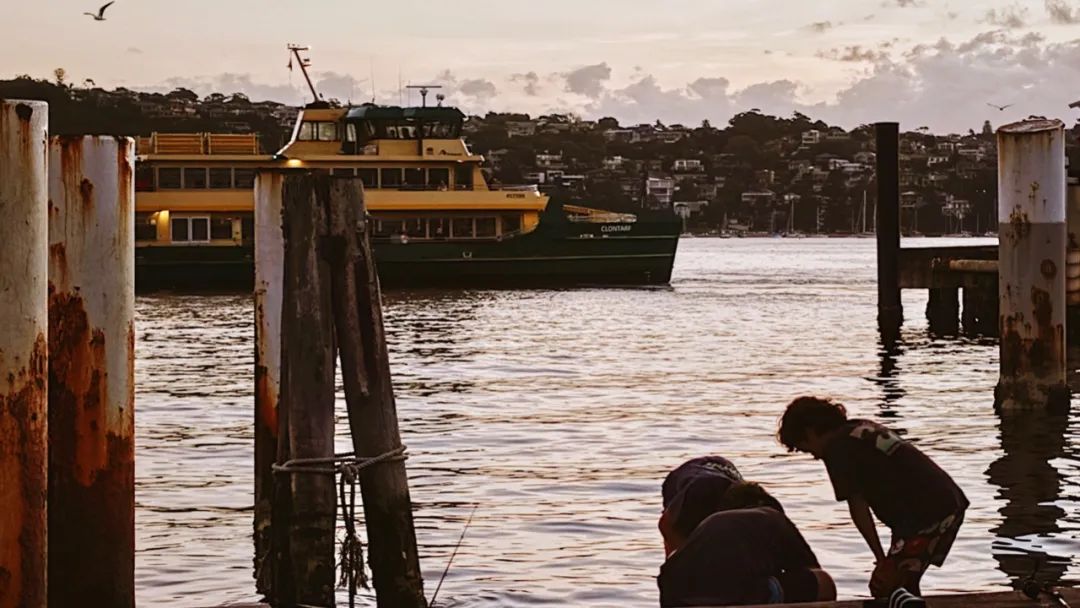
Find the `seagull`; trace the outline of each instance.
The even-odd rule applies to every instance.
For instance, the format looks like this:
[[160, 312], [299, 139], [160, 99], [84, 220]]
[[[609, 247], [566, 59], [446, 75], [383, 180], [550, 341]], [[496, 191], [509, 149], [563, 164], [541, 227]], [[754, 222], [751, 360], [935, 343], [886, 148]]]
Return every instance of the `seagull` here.
[[95, 21], [104, 21], [105, 19], [104, 14], [107, 8], [113, 4], [114, 4], [115, 0], [113, 0], [100, 7], [98, 12], [96, 14], [88, 12], [82, 14], [87, 15], [92, 16]]
[[998, 109], [999, 111], [1003, 111], [1008, 108], [1012, 106], [1014, 104], [999, 105], [991, 103], [987, 103], [988, 106]]

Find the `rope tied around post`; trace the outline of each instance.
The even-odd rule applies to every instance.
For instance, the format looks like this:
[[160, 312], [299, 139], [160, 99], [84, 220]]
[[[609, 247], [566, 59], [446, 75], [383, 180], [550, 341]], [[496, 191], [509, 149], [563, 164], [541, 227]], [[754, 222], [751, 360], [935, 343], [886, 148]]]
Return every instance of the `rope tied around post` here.
[[[407, 460], [406, 446], [402, 446], [374, 457], [359, 457], [353, 452], [341, 454], [325, 458], [292, 459], [282, 464], [273, 464], [272, 469], [275, 474], [298, 474], [339, 475], [338, 499], [345, 528], [345, 535], [341, 542], [340, 555], [341, 576], [339, 586], [348, 588], [350, 607], [354, 606], [358, 586], [369, 590], [369, 583], [364, 567], [363, 546], [356, 531], [356, 486], [360, 479], [361, 472], [366, 469], [383, 463]], [[346, 484], [349, 488], [348, 502], [346, 500]]]

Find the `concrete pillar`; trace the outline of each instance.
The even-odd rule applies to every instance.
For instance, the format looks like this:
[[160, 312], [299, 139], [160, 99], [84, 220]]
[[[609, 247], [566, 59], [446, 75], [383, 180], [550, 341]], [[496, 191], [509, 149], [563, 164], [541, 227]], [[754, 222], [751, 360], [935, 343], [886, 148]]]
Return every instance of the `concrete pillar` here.
[[47, 338], [48, 322], [47, 299], [47, 151], [48, 105], [43, 102], [0, 99], [0, 494], [0, 608], [45, 608], [47, 599], [47, 538], [46, 534], [47, 458]]
[[107, 136], [52, 137], [49, 148], [49, 412], [49, 606], [99, 605], [121, 608], [134, 606], [134, 199], [134, 142], [131, 138]]
[[878, 284], [878, 312], [879, 330], [884, 341], [891, 342], [898, 340], [903, 318], [899, 280], [900, 226], [899, 183], [899, 128], [897, 123], [877, 123], [875, 127], [876, 139], [876, 160], [877, 202], [876, 225]]
[[272, 468], [277, 456], [278, 430], [278, 410], [281, 374], [281, 327], [284, 256], [284, 245], [282, 227], [282, 189], [284, 176], [281, 172], [263, 171], [258, 174], [255, 184], [255, 329], [256, 344], [255, 365], [255, 412], [254, 480], [255, 498], [254, 521], [256, 585], [259, 593], [270, 594], [269, 553], [272, 538], [271, 519], [274, 488]]
[[1060, 120], [1037, 119], [1002, 126], [998, 131], [998, 173], [1000, 340], [1000, 377], [994, 403], [1003, 408], [1038, 407], [1062, 408], [1068, 406], [1069, 392], [1066, 382], [1066, 219], [1064, 125]]

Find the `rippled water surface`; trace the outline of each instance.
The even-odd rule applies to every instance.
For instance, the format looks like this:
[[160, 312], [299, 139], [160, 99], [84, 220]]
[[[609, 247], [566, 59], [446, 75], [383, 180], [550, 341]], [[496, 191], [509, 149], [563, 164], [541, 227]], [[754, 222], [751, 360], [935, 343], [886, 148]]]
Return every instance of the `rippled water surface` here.
[[[681, 243], [671, 288], [653, 289], [392, 292], [385, 294], [386, 319], [403, 436], [412, 454], [408, 464], [427, 593], [431, 594], [474, 504], [477, 513], [439, 596], [445, 606], [656, 606], [655, 577], [663, 555], [656, 523], [660, 510], [659, 486], [666, 472], [688, 457], [717, 452], [734, 460], [746, 476], [763, 481], [780, 499], [838, 582], [842, 597], [863, 595], [872, 559], [842, 504], [833, 502], [823, 466], [805, 456], [787, 454], [773, 439], [777, 417], [788, 400], [802, 393], [833, 394], [854, 412], [902, 430], [955, 477], [973, 503], [946, 567], [928, 573], [923, 589], [936, 592], [998, 589], [1038, 567], [1043, 578], [1074, 583], [1080, 570], [1080, 443], [1077, 422], [1032, 414], [1002, 420], [992, 410], [992, 390], [997, 378], [997, 347], [992, 341], [932, 339], [926, 332], [924, 292], [905, 292], [904, 345], [894, 356], [880, 354], [876, 334], [874, 243], [873, 239], [686, 239]], [[137, 586], [140, 605], [203, 606], [256, 599], [251, 576], [253, 313], [249, 296], [156, 295], [137, 299]], [[339, 447], [348, 447], [346, 420], [339, 418]], [[936, 238], [913, 245], [947, 244]]]

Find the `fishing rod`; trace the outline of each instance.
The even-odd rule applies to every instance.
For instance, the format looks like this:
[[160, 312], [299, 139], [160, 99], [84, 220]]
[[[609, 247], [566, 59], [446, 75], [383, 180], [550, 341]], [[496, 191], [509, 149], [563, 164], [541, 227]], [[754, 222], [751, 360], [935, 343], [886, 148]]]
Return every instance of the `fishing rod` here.
[[474, 504], [473, 508], [456, 545], [451, 555], [429, 603], [427, 608], [434, 608], [436, 599], [443, 583], [463, 541], [472, 521], [479, 504]]

